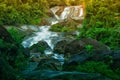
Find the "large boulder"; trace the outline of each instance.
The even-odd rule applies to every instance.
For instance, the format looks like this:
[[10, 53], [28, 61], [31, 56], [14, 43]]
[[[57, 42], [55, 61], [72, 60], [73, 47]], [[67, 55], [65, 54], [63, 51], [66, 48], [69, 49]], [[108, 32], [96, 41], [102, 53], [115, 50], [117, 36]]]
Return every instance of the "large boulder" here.
[[98, 50], [110, 50], [110, 48], [104, 44], [94, 39], [90, 38], [83, 38], [79, 40], [83, 41], [86, 45], [90, 45], [93, 46], [93, 49]]
[[110, 50], [109, 47], [94, 39], [90, 38], [81, 38], [83, 39], [78, 39], [74, 40], [68, 44], [67, 43], [66, 50], [65, 48], [66, 53], [75, 54], [80, 51], [85, 50], [88, 45], [92, 46], [92, 50], [99, 50], [97, 51], [102, 50], [108, 50], [109, 51]]
[[84, 49], [85, 47], [85, 43], [82, 41], [78, 39], [74, 40], [68, 44], [67, 45], [65, 49], [65, 51], [66, 53], [75, 54], [80, 51]]

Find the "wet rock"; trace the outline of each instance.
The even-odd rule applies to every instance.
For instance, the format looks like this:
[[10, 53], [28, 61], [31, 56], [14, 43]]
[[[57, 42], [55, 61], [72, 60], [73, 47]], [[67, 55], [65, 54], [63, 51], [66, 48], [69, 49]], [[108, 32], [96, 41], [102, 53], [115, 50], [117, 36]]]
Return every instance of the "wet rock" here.
[[39, 52], [44, 53], [44, 51], [48, 49], [49, 51], [50, 48], [48, 44], [44, 41], [39, 41], [38, 43], [31, 46], [30, 48], [30, 52], [33, 53]]
[[65, 49], [65, 51], [66, 53], [75, 54], [80, 51], [84, 49], [85, 47], [85, 43], [83, 41], [76, 39], [78, 40], [74, 40], [68, 44], [67, 45]]
[[67, 44], [67, 41], [66, 40], [62, 40], [60, 41], [59, 41], [55, 44], [54, 48], [54, 52], [62, 54], [65, 53], [65, 48]]
[[44, 70], [39, 71], [41, 70], [37, 71], [24, 72], [23, 74], [26, 79], [27, 80], [31, 80], [35, 79], [40, 80], [113, 80], [108, 78], [107, 78], [103, 76], [100, 74], [91, 73], [77, 72], [72, 72], [58, 71]]
[[46, 59], [41, 59], [36, 69], [37, 70], [62, 70], [62, 67], [61, 62], [55, 59], [49, 58], [44, 58]]
[[41, 21], [39, 25], [50, 25], [49, 21], [45, 18], [41, 18]]
[[120, 64], [120, 56], [119, 58], [120, 54], [120, 50], [111, 50], [107, 51], [109, 50], [105, 50], [97, 51], [99, 50], [95, 50], [90, 52], [88, 51], [81, 51], [76, 54], [72, 55], [65, 63], [64, 66], [68, 66], [68, 68], [71, 64], [72, 66], [75, 65], [81, 64], [87, 61], [91, 61], [89, 60], [94, 61], [103, 61], [107, 63], [111, 63], [111, 67], [115, 69], [119, 68], [120, 67], [119, 62]]

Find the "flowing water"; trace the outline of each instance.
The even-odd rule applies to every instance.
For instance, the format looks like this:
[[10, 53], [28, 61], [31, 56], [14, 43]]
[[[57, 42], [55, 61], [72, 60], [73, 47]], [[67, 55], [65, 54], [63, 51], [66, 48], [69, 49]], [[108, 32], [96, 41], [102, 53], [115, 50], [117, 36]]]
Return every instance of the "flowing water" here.
[[[59, 37], [57, 33], [55, 32], [53, 32], [49, 31], [50, 27], [51, 26], [41, 26], [38, 28], [40, 28], [38, 32], [34, 32], [32, 35], [34, 36], [31, 36], [26, 39], [22, 42], [22, 44], [25, 48], [29, 48], [30, 47], [34, 44], [38, 43], [40, 41], [44, 41], [49, 45], [51, 49], [45, 50], [44, 52], [46, 55], [51, 54], [53, 54], [53, 50], [55, 42], [55, 41], [52, 41], [56, 39], [56, 41], [60, 39], [59, 38]], [[65, 57], [63, 55], [59, 55], [56, 53], [54, 53], [54, 55], [52, 57], [61, 61], [65, 60], [64, 59], [63, 57]]]
[[[64, 61], [64, 55], [60, 55], [56, 53], [53, 53], [54, 45], [55, 45], [57, 41], [59, 41], [62, 37], [59, 36], [57, 32], [53, 32], [49, 31], [50, 27], [50, 25], [40, 26], [39, 27], [33, 26], [30, 25], [30, 26], [25, 25], [25, 26], [20, 27], [24, 30], [30, 29], [34, 31], [31, 36], [27, 37], [22, 43], [22, 44], [25, 48], [29, 48], [30, 47], [34, 44], [36, 44], [40, 41], [44, 41], [49, 45], [51, 49], [48, 49], [43, 52], [47, 55], [50, 54], [55, 54], [51, 57], [57, 59], [61, 61]], [[59, 10], [60, 8], [58, 5], [57, 7], [51, 8], [51, 10], [53, 13], [56, 19], [50, 20], [51, 24], [51, 25], [55, 24], [59, 22], [59, 20], [63, 20], [69, 18], [69, 17], [73, 19], [81, 19], [81, 18], [83, 15], [83, 8], [80, 6], [75, 6], [65, 7], [59, 16], [56, 14]]]

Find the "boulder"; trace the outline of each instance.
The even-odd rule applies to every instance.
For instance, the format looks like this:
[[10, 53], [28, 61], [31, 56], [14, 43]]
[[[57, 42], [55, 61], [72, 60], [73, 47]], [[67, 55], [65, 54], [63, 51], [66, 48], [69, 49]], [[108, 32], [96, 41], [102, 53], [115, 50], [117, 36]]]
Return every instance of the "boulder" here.
[[98, 50], [110, 50], [110, 48], [102, 43], [94, 39], [90, 38], [83, 38], [79, 40], [83, 41], [86, 45], [90, 45], [93, 46], [93, 49]]
[[109, 51], [110, 50], [108, 46], [105, 45], [94, 39], [90, 38], [81, 38], [83, 39], [78, 39], [74, 40], [68, 44], [67, 45], [65, 49], [65, 51], [66, 53], [75, 54], [80, 51], [85, 50], [86, 50], [86, 46], [91, 45], [93, 48], [90, 50], [99, 50], [97, 51], [104, 50], [108, 50]]
[[84, 42], [78, 39], [77, 39], [75, 40], [74, 40], [68, 44], [66, 46], [65, 51], [66, 53], [75, 54], [80, 51], [84, 49], [86, 45], [85, 44]]
[[116, 69], [120, 67], [119, 62], [120, 64], [120, 50], [111, 50], [107, 51], [109, 50], [105, 50], [97, 51], [99, 50], [95, 50], [90, 52], [86, 51], [81, 51], [76, 54], [72, 55], [65, 63], [64, 66], [70, 67], [68, 66], [73, 65], [71, 66], [81, 64], [87, 61], [103, 61], [107, 63], [110, 63], [111, 64], [111, 68]]
[[31, 46], [30, 48], [30, 52], [33, 53], [39, 52], [44, 53], [44, 51], [48, 49], [49, 51], [50, 48], [48, 44], [44, 41], [39, 41], [38, 43]]
[[65, 53], [65, 48], [67, 44], [67, 41], [65, 40], [60, 40], [62, 41], [58, 41], [55, 45], [54, 48], [54, 52], [57, 53], [61, 54]]
[[36, 69], [37, 70], [54, 70], [54, 71], [58, 70], [62, 70], [62, 67], [61, 62], [55, 59], [49, 58], [43, 58], [45, 59], [41, 59]]

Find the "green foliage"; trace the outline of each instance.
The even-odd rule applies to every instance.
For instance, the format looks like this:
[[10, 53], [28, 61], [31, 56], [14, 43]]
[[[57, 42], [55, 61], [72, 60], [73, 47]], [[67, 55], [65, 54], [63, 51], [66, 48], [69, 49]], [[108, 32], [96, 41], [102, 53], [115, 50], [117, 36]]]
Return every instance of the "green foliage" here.
[[16, 28], [13, 27], [13, 28], [8, 29], [8, 31], [16, 42], [17, 44], [21, 44], [21, 43], [23, 40], [25, 36], [25, 34], [21, 32]]
[[81, 32], [79, 36], [78, 36], [79, 38], [84, 37], [90, 37], [96, 39], [109, 46], [110, 48], [115, 50], [120, 49], [120, 44], [119, 46], [120, 38], [120, 34], [119, 30], [120, 26], [119, 10], [120, 6], [118, 6], [118, 3], [120, 3], [118, 0], [109, 0], [111, 1], [105, 0], [91, 0], [89, 1], [85, 0], [87, 1], [86, 4], [86, 14], [85, 19], [83, 23], [83, 28], [79, 31]]
[[48, 9], [48, 5], [46, 1], [47, 0], [41, 0], [43, 1], [39, 0], [36, 0], [35, 2], [32, 0], [28, 1], [30, 0], [20, 1], [22, 0], [4, 0], [4, 1], [0, 3], [0, 24], [3, 25], [3, 24], [6, 25], [11, 25], [26, 24], [39, 24], [40, 22], [40, 18], [41, 16], [45, 16], [45, 13], [43, 13], [47, 10], [45, 9]]
[[75, 31], [75, 28], [67, 27], [69, 26], [64, 26], [60, 24], [56, 24], [52, 25], [50, 29], [51, 31], [60, 32], [70, 32]]
[[94, 73], [100, 73], [110, 78], [117, 79], [118, 80], [119, 78], [119, 77], [114, 71], [110, 69], [108, 65], [103, 62], [101, 62], [89, 61], [81, 65], [78, 65], [76, 68], [77, 71], [89, 72]]
[[109, 46], [110, 48], [115, 50], [116, 49], [120, 49], [120, 44], [119, 46], [120, 38], [119, 27], [109, 28], [99, 28], [93, 27], [95, 28], [90, 28], [86, 31], [83, 30], [79, 36], [80, 38], [81, 36], [90, 37], [96, 39], [99, 41], [100, 41], [105, 44]]

